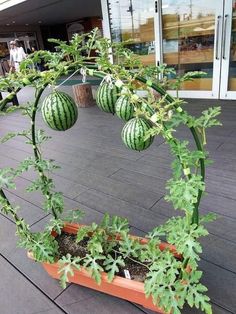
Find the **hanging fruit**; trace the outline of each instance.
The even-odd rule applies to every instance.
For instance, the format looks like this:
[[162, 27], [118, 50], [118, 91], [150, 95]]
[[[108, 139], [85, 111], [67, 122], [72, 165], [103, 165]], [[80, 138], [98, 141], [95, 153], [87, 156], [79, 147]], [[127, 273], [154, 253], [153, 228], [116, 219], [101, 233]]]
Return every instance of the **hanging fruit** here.
[[134, 108], [133, 104], [131, 104], [128, 96], [124, 95], [123, 95], [119, 97], [115, 105], [115, 111], [118, 117], [125, 121], [128, 121], [134, 117]]
[[54, 91], [45, 98], [43, 102], [41, 110], [43, 119], [48, 126], [53, 129], [60, 131], [64, 131], [72, 127], [75, 123], [77, 119], [78, 115], [78, 110], [77, 106], [72, 98], [67, 94], [63, 92], [59, 91]]
[[120, 90], [116, 85], [105, 82], [101, 83], [97, 91], [96, 97], [96, 101], [98, 106], [101, 110], [105, 112], [114, 114], [115, 112], [115, 104], [117, 100], [119, 97]]
[[151, 126], [149, 122], [145, 119], [141, 117], [137, 117], [128, 121], [123, 128], [121, 134], [122, 140], [127, 147], [134, 150], [141, 151], [147, 149], [152, 143], [154, 139], [154, 138], [155, 137], [151, 136], [145, 140], [146, 132], [151, 129]]

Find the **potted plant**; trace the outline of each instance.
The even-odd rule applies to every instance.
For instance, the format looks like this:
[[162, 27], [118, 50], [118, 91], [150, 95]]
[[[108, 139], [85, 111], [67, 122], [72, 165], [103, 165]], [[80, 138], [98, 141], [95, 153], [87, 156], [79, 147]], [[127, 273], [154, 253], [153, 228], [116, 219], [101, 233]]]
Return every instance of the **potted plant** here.
[[[7, 108], [6, 113], [19, 110], [30, 119], [30, 129], [7, 133], [0, 141], [4, 142], [16, 136], [23, 136], [32, 147], [33, 156], [22, 161], [16, 169], [8, 168], [0, 169], [0, 199], [3, 213], [12, 216], [16, 224], [16, 231], [19, 238], [19, 245], [29, 251], [28, 256], [41, 263], [51, 276], [60, 280], [63, 287], [70, 281], [138, 303], [157, 312], [178, 314], [186, 303], [193, 307], [199, 308], [206, 313], [212, 313], [209, 297], [204, 294], [208, 290], [200, 281], [202, 274], [198, 267], [199, 256], [202, 251], [198, 238], [208, 234], [204, 224], [215, 219], [214, 214], [199, 216], [199, 204], [205, 189], [205, 162], [209, 160], [205, 149], [207, 128], [220, 124], [215, 117], [220, 113], [220, 107], [210, 108], [197, 118], [190, 115], [183, 107], [185, 101], [171, 96], [165, 91], [169, 84], [168, 76], [171, 70], [165, 66], [153, 67], [143, 67], [135, 55], [121, 44], [111, 44], [106, 38], [100, 38], [95, 31], [81, 36], [75, 35], [69, 44], [56, 40], [50, 40], [57, 45], [57, 52], [37, 51], [22, 63], [20, 72], [11, 74], [0, 80], [0, 91], [6, 91], [10, 88], [12, 92], [0, 102], [1, 109], [25, 86], [35, 87], [35, 100], [24, 106]], [[77, 108], [72, 98], [59, 90], [60, 85], [56, 86], [57, 78], [70, 73], [74, 74], [83, 69], [82, 74], [95, 76], [102, 79], [96, 96], [97, 105], [105, 112], [115, 113], [126, 122], [121, 133], [122, 140], [128, 148], [140, 151], [148, 148], [152, 143], [155, 136], [162, 136], [169, 146], [174, 159], [172, 164], [173, 176], [166, 184], [167, 191], [166, 200], [172, 202], [174, 208], [182, 211], [183, 215], [171, 218], [164, 224], [155, 228], [147, 234], [145, 238], [130, 236], [128, 220], [117, 216], [111, 217], [107, 213], [99, 224], [84, 225], [74, 224], [83, 216], [78, 209], [64, 215], [62, 194], [54, 191], [53, 180], [47, 175], [56, 169], [57, 165], [51, 160], [43, 159], [41, 145], [49, 139], [44, 130], [36, 128], [36, 114], [40, 109], [46, 125], [56, 130], [64, 131], [73, 126], [78, 116]], [[15, 178], [30, 169], [35, 169], [39, 177], [28, 186], [27, 191], [40, 191], [45, 197], [44, 209], [53, 216], [42, 232], [33, 233], [23, 218], [18, 216], [17, 209], [11, 205], [4, 192], [4, 188], [15, 189]], [[189, 149], [189, 143], [175, 137], [175, 130], [180, 125], [188, 126], [197, 148]], [[194, 72], [177, 79], [174, 83], [177, 90], [183, 81], [204, 74]], [[42, 73], [32, 69], [31, 65], [43, 61], [48, 69]], [[52, 85], [52, 92], [40, 103], [41, 94], [48, 85]], [[90, 56], [90, 50], [96, 50], [95, 64]], [[145, 97], [140, 97], [136, 90], [146, 90]], [[117, 62], [112, 64], [109, 57], [112, 51]], [[88, 39], [85, 47], [83, 43], [84, 35]], [[159, 97], [154, 96], [153, 91], [158, 93]]]

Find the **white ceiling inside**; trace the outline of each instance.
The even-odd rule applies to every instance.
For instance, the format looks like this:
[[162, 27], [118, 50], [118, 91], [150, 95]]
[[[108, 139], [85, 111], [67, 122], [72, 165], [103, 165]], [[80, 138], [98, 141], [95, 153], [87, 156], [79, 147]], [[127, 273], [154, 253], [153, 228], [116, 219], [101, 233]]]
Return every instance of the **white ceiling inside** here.
[[0, 25], [5, 25], [9, 24], [12, 25], [39, 24], [39, 20], [41, 25], [48, 25], [59, 24], [73, 21], [83, 17], [98, 16], [102, 17], [101, 6], [101, 0], [28, 0], [24, 2], [5, 10], [0, 12]]

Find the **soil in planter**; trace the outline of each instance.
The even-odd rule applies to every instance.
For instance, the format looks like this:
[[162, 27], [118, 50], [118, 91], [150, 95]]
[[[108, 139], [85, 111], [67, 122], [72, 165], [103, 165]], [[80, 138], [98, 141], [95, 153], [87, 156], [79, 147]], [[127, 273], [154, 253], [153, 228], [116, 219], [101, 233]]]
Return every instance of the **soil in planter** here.
[[[76, 239], [76, 235], [71, 234], [62, 232], [62, 234], [56, 237], [59, 247], [59, 251], [60, 257], [65, 255], [69, 253], [73, 256], [85, 257], [88, 252], [87, 248], [87, 243], [89, 239], [90, 238], [85, 238], [77, 244]], [[144, 266], [137, 263], [137, 262], [133, 261], [126, 257], [125, 262], [125, 267], [120, 267], [120, 271], [117, 275], [125, 278], [125, 275], [124, 270], [128, 270], [130, 274], [131, 279], [137, 281], [144, 282], [147, 272], [148, 274], [148, 269]], [[117, 245], [116, 250], [120, 249]], [[101, 265], [102, 267], [102, 263], [101, 261]]]

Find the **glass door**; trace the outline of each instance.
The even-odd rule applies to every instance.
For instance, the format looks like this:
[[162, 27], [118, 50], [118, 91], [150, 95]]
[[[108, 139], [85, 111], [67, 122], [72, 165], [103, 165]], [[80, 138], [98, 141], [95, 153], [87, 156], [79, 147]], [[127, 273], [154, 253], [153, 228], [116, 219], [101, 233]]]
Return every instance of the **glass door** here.
[[161, 9], [158, 14], [161, 21], [162, 33], [162, 37], [160, 41], [159, 60], [176, 69], [177, 75], [181, 75], [191, 71], [201, 71], [206, 72], [206, 76], [183, 84], [179, 93], [180, 97], [215, 98], [219, 96], [220, 73], [221, 59], [220, 61], [223, 20], [221, 16], [223, 11], [223, 0], [161, 0]]
[[[154, 64], [156, 63], [155, 46], [154, 7], [154, 0], [102, 0], [102, 4], [107, 1], [108, 13], [107, 11], [111, 38], [113, 42], [119, 42], [128, 41], [126, 46], [130, 49], [137, 55], [144, 65]], [[106, 12], [102, 12], [105, 18]]]
[[225, 99], [236, 99], [236, 0], [225, 0], [224, 23], [223, 31], [222, 48], [222, 66], [221, 79], [220, 98]]

